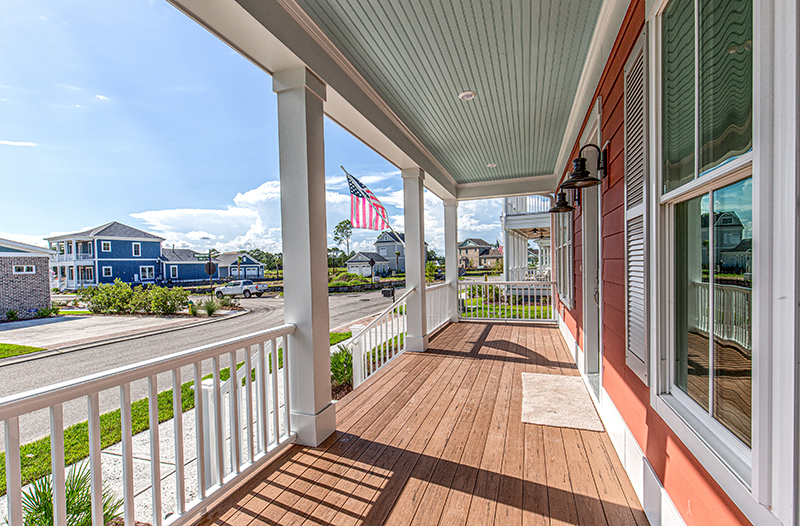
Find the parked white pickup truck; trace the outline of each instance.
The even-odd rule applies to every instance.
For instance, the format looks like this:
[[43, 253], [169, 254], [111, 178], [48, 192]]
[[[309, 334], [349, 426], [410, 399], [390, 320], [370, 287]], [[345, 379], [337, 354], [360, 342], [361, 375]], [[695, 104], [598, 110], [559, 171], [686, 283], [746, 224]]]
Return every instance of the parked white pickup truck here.
[[268, 291], [268, 285], [256, 284], [249, 280], [244, 280], [240, 281], [233, 281], [223, 286], [215, 288], [214, 292], [217, 297], [242, 295], [246, 298], [250, 298], [253, 295], [260, 297], [266, 292]]

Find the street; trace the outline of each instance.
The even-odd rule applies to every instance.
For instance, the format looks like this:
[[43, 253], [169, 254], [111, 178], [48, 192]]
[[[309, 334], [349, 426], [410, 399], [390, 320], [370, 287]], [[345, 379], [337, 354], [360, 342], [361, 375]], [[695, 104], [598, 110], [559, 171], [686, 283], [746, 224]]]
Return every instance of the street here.
[[[0, 397], [34, 389], [124, 366], [281, 325], [283, 324], [283, 297], [265, 298], [240, 299], [240, 305], [251, 311], [245, 315], [209, 324], [153, 335], [0, 367]], [[361, 293], [329, 295], [330, 325], [332, 329], [381, 311], [391, 304], [391, 299], [382, 297], [380, 290]], [[21, 441], [27, 443], [49, 433], [48, 411], [43, 410], [21, 417], [20, 422]], [[87, 401], [80, 398], [64, 404], [64, 424], [68, 426], [87, 419]], [[100, 393], [101, 413], [119, 408], [119, 393], [117, 388]], [[132, 396], [135, 400], [146, 397], [147, 383], [144, 379], [131, 384]], [[172, 387], [170, 374], [158, 376], [158, 390], [163, 391]], [[191, 380], [191, 368], [185, 368], [182, 372], [182, 383]], [[210, 372], [210, 363], [204, 363], [205, 373]], [[0, 451], [3, 442], [0, 428]], [[221, 367], [227, 367], [227, 362], [223, 361]]]

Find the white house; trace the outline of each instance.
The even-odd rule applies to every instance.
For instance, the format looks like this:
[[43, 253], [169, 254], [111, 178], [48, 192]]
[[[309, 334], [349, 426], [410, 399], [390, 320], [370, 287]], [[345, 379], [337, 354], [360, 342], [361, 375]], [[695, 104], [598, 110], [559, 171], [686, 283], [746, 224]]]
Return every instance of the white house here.
[[[389, 262], [386, 258], [375, 252], [358, 252], [346, 262], [348, 273], [357, 274], [363, 276], [370, 276], [385, 273], [389, 270]], [[370, 267], [369, 261], [374, 261], [374, 268]]]

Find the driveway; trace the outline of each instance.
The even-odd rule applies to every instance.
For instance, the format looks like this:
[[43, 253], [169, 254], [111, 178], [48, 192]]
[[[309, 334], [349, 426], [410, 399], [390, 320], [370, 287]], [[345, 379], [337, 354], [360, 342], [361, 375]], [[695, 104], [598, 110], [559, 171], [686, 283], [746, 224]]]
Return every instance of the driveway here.
[[[281, 325], [284, 321], [283, 312], [283, 299], [278, 297], [241, 299], [240, 304], [251, 311], [245, 315], [217, 322], [79, 350], [64, 354], [58, 354], [23, 363], [0, 366], [0, 397], [34, 389], [185, 350]], [[383, 298], [379, 290], [353, 294], [333, 294], [329, 297], [330, 311], [330, 327], [335, 328], [383, 310], [391, 304], [391, 298]], [[50, 433], [47, 411], [39, 411], [23, 417], [20, 421], [22, 442], [28, 442]], [[87, 419], [87, 403], [84, 398], [64, 403], [64, 419], [67, 426]], [[101, 412], [119, 408], [119, 389], [112, 389], [101, 393]], [[144, 398], [147, 392], [146, 380], [141, 380], [131, 384], [133, 400]], [[167, 373], [158, 376], [159, 392], [171, 388], [171, 375]], [[192, 373], [189, 367], [182, 372], [182, 382], [190, 381]], [[0, 427], [0, 449], [3, 445], [2, 431]], [[206, 372], [210, 372], [210, 363], [204, 364]], [[222, 367], [226, 367], [228, 362], [223, 362]]]

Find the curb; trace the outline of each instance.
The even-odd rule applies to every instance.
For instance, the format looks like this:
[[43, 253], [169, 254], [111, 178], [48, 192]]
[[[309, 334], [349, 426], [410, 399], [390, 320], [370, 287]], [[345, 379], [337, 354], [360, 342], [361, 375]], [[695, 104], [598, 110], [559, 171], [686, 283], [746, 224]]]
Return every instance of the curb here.
[[8, 365], [13, 365], [45, 358], [59, 354], [64, 354], [96, 347], [103, 345], [116, 343], [185, 329], [192, 328], [208, 324], [231, 319], [247, 314], [251, 311], [244, 311], [240, 312], [215, 319], [208, 320], [204, 320], [178, 327], [169, 327], [144, 331], [134, 334], [109, 338], [65, 347], [45, 350], [18, 356], [0, 359], [0, 367]]

